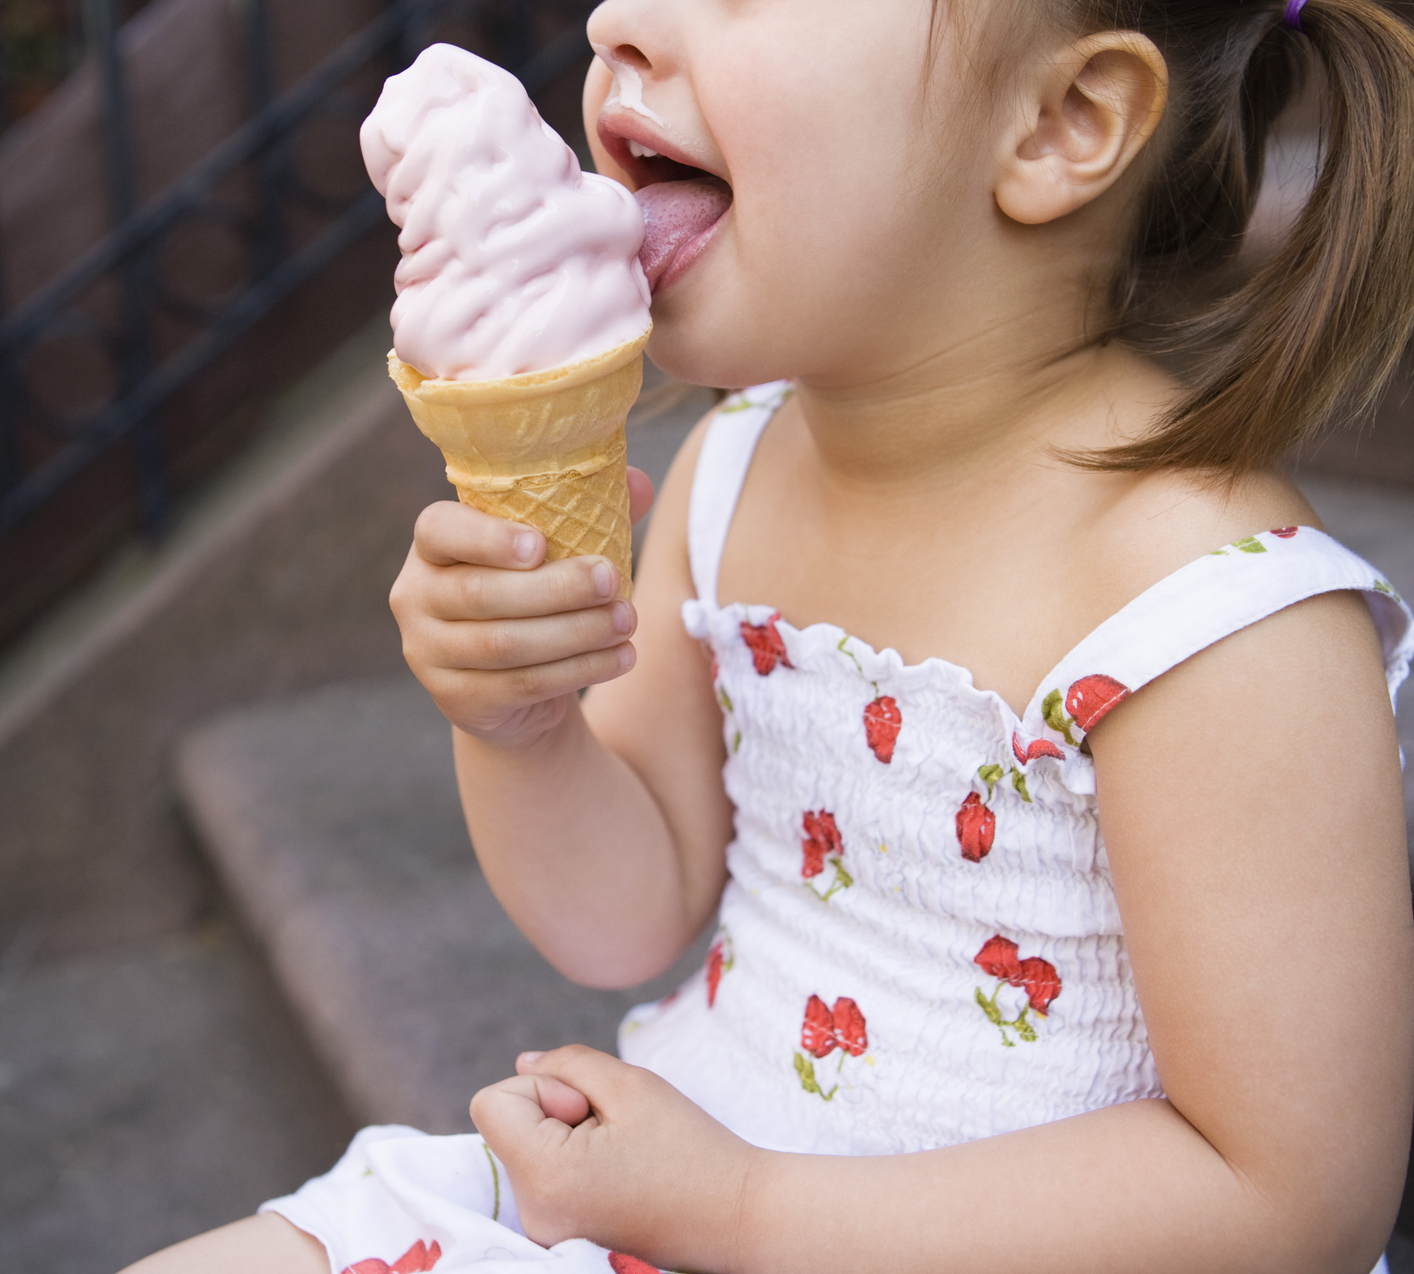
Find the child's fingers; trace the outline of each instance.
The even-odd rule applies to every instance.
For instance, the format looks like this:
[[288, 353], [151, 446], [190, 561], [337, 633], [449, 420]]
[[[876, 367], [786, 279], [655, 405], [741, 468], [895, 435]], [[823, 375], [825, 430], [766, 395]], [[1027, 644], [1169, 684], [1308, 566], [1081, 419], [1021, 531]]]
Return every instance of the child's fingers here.
[[511, 570], [526, 570], [538, 565], [543, 560], [546, 546], [544, 536], [533, 528], [493, 517], [476, 509], [449, 501], [440, 501], [425, 508], [418, 518], [414, 530], [414, 547], [419, 556], [431, 565], [441, 566], [468, 563]]
[[646, 473], [634, 467], [628, 467], [627, 474], [630, 502], [630, 520], [635, 524], [649, 512], [654, 501], [654, 489], [652, 481]]
[[537, 1099], [546, 1116], [573, 1127], [583, 1123], [590, 1115], [590, 1104], [583, 1094], [556, 1078], [548, 1076], [535, 1076], [531, 1079], [535, 1087]]
[[636, 626], [636, 616], [631, 604], [620, 601], [593, 609], [539, 617], [472, 622], [430, 624], [421, 654], [443, 668], [493, 671], [555, 663], [583, 653], [609, 649], [629, 640]]
[[612, 1055], [581, 1045], [571, 1045], [539, 1054], [524, 1054], [518, 1059], [517, 1069], [523, 1077], [552, 1078], [566, 1085], [573, 1091], [584, 1093], [596, 1109], [609, 1105], [625, 1093], [627, 1088], [641, 1072]]
[[461, 564], [434, 569], [423, 568], [418, 577], [425, 596], [424, 609], [435, 617], [448, 620], [489, 620], [552, 615], [604, 605], [618, 594], [619, 574], [605, 558], [585, 556], [545, 563], [536, 571], [513, 571]]
[[557, 1079], [543, 1076], [516, 1076], [482, 1089], [471, 1099], [470, 1112], [477, 1129], [493, 1147], [521, 1145], [549, 1118], [572, 1128], [583, 1123], [590, 1117], [590, 1105], [583, 1095]]
[[[616, 678], [633, 667], [637, 657], [632, 645], [626, 642], [610, 649], [590, 652], [549, 663], [502, 670], [465, 670], [429, 666], [419, 671], [421, 681], [449, 716], [467, 729], [479, 728], [477, 723], [498, 722], [509, 713]], [[467, 711], [473, 719], [464, 721], [460, 705], [469, 705]]]

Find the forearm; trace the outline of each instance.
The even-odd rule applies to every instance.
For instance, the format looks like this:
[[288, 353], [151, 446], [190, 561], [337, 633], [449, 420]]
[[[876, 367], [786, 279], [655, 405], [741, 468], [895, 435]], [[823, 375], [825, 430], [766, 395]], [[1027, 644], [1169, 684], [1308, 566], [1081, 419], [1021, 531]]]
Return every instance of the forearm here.
[[941, 1150], [899, 1156], [847, 1158], [755, 1152], [739, 1216], [708, 1221], [706, 1235], [730, 1235], [731, 1250], [704, 1253], [714, 1274], [815, 1274], [864, 1270], [961, 1274], [1180, 1274], [1367, 1274], [1382, 1248], [1381, 1220], [1352, 1207], [1305, 1204], [1275, 1183], [1255, 1181], [1232, 1166], [1165, 1101], [1145, 1101], [1114, 1107], [1060, 1122]]
[[453, 729], [456, 769], [466, 820], [483, 872], [502, 906], [542, 954], [569, 978], [594, 986], [633, 985], [657, 974], [679, 955], [704, 924], [713, 900], [694, 897], [672, 831], [652, 793], [628, 765], [596, 739], [575, 702], [559, 725], [527, 746], [505, 749]]

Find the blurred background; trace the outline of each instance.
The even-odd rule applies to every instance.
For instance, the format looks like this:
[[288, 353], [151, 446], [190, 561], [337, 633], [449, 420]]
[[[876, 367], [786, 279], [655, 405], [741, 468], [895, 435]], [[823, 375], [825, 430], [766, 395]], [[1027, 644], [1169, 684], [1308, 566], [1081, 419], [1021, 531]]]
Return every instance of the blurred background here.
[[[0, 1270], [105, 1274], [160, 1246], [238, 1217], [329, 1166], [362, 1122], [406, 1122], [435, 1131], [466, 1131], [470, 1092], [509, 1072], [516, 1051], [581, 1039], [609, 1048], [623, 1008], [672, 984], [701, 954], [640, 991], [588, 993], [553, 975], [499, 911], [476, 870], [456, 803], [445, 724], [404, 669], [386, 598], [420, 508], [449, 494], [438, 453], [412, 427], [382, 368], [397, 242], [360, 163], [356, 131], [384, 81], [436, 38], [463, 45], [516, 71], [549, 121], [585, 157], [578, 95], [589, 57], [582, 0], [0, 0], [0, 1147]], [[1335, 534], [1378, 563], [1405, 594], [1414, 597], [1414, 426], [1406, 376], [1368, 429], [1337, 434], [1300, 460], [1300, 480]], [[630, 428], [631, 460], [660, 480], [685, 432], [715, 399], [651, 372]], [[1294, 109], [1273, 151], [1252, 253], [1279, 239], [1316, 163], [1312, 112]], [[1414, 1271], [1414, 1244], [1394, 1236], [1396, 1274]], [[1414, 756], [1414, 712], [1403, 712], [1401, 736]]]

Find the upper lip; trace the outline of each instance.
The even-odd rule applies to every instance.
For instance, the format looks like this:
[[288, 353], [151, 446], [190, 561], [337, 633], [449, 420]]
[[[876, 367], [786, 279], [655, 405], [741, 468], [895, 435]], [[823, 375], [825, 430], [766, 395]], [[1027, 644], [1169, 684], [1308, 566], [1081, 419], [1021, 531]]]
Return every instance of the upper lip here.
[[[691, 177], [693, 173], [678, 174], [664, 171], [667, 166], [658, 161], [667, 160], [671, 164], [726, 181], [725, 175], [701, 163], [656, 131], [650, 124], [624, 112], [610, 110], [602, 113], [597, 122], [597, 131], [601, 142], [614, 160], [629, 175], [636, 190], [660, 182]], [[656, 158], [637, 157], [630, 153], [629, 142], [636, 142], [641, 146], [656, 152]]]

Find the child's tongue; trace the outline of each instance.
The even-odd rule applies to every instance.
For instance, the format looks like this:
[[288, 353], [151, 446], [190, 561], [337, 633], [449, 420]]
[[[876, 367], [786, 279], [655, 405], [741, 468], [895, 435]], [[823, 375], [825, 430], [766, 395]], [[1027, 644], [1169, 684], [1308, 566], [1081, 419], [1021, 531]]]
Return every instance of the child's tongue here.
[[645, 235], [639, 258], [651, 288], [656, 288], [660, 279], [687, 248], [691, 254], [683, 259], [684, 266], [696, 253], [695, 242], [725, 214], [732, 201], [731, 189], [717, 178], [706, 177], [656, 183], [634, 192], [645, 221]]

